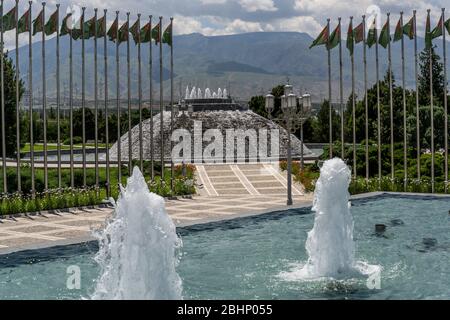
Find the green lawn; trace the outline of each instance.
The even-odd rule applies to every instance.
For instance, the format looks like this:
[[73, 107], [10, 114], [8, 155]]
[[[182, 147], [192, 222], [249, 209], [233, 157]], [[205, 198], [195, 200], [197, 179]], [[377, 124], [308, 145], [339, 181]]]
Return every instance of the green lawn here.
[[[34, 151], [40, 152], [44, 150], [44, 146], [43, 143], [37, 143], [35, 144], [34, 145]], [[52, 150], [57, 150], [57, 145], [54, 143], [51, 143], [47, 144], [47, 150], [51, 151]], [[21, 153], [30, 152], [30, 144], [26, 143], [24, 147], [21, 149]], [[70, 150], [70, 145], [61, 145], [61, 150]], [[90, 148], [94, 148], [96, 144], [90, 143], [86, 143], [86, 147]], [[82, 148], [82, 144], [75, 144], [73, 149], [80, 149]], [[103, 143], [98, 143], [99, 148], [105, 148], [107, 144]], [[112, 145], [111, 143], [110, 146]]]

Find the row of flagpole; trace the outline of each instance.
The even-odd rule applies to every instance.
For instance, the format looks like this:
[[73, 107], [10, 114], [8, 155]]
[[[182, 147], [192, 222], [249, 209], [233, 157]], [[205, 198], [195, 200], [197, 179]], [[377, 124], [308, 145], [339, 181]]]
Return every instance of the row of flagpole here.
[[[109, 145], [108, 65], [107, 44], [108, 40], [115, 42], [116, 68], [117, 145], [118, 182], [122, 179], [121, 164], [121, 112], [120, 91], [119, 46], [122, 41], [127, 43], [127, 98], [128, 120], [128, 167], [130, 175], [132, 170], [131, 107], [130, 49], [129, 33], [131, 33], [137, 46], [138, 56], [138, 98], [139, 120], [139, 165], [142, 172], [144, 167], [142, 120], [142, 104], [141, 43], [149, 42], [149, 100], [150, 116], [153, 117], [152, 42], [159, 44], [160, 75], [161, 149], [161, 183], [164, 178], [163, 114], [164, 108], [162, 79], [163, 75], [162, 42], [170, 45], [171, 106], [173, 106], [173, 17], [165, 30], [162, 29], [163, 17], [159, 17], [159, 23], [153, 27], [151, 14], [147, 23], [141, 28], [141, 15], [138, 13], [136, 23], [129, 29], [130, 13], [127, 13], [127, 21], [119, 28], [119, 11], [116, 11], [116, 18], [108, 30], [106, 23], [107, 10], [105, 8], [103, 18], [97, 18], [98, 9], [94, 9], [94, 16], [85, 22], [85, 7], [83, 7], [80, 21], [73, 21], [72, 13], [67, 14], [59, 26], [60, 4], [45, 23], [45, 2], [42, 3], [42, 9], [36, 19], [32, 20], [32, 1], [29, 1], [28, 9], [19, 20], [18, 11], [19, 0], [15, 0], [15, 7], [4, 15], [3, 0], [1, 0], [0, 17], [0, 51], [4, 51], [4, 32], [15, 29], [15, 55], [16, 79], [20, 79], [18, 37], [20, 33], [28, 32], [29, 68], [28, 72], [29, 110], [30, 123], [29, 127], [31, 179], [31, 195], [35, 197], [35, 174], [34, 144], [32, 64], [33, 60], [32, 43], [34, 34], [42, 33], [41, 51], [42, 77], [43, 139], [44, 183], [45, 191], [49, 188], [48, 181], [47, 104], [45, 54], [45, 37], [56, 33], [56, 89], [57, 157], [58, 188], [62, 188], [62, 179], [60, 113], [61, 102], [60, 95], [60, 37], [69, 35], [69, 111], [70, 157], [70, 186], [74, 188], [74, 172], [73, 113], [74, 109], [73, 88], [73, 40], [81, 40], [81, 71], [82, 93], [81, 103], [82, 117], [82, 153], [83, 187], [87, 185], [86, 176], [87, 165], [86, 156], [86, 128], [85, 115], [86, 103], [85, 88], [86, 82], [85, 59], [85, 40], [94, 37], [94, 75], [95, 187], [99, 188], [98, 120], [99, 105], [98, 88], [98, 67], [97, 38], [104, 38], [104, 110], [106, 122], [105, 129], [105, 141], [108, 149]], [[22, 192], [21, 178], [20, 137], [20, 104], [19, 81], [16, 81], [16, 98], [17, 192]], [[2, 124], [2, 140], [3, 192], [8, 193], [6, 154], [6, 146], [5, 125]], [[5, 124], [4, 71], [4, 60], [0, 58], [1, 106], [1, 122]], [[106, 191], [110, 194], [110, 154], [106, 151]], [[154, 180], [154, 170], [153, 139], [150, 139], [150, 177]], [[171, 164], [171, 190], [173, 190], [173, 164]], [[150, 133], [153, 138], [153, 121], [150, 121]], [[173, 112], [171, 107], [171, 128], [173, 124]]]
[[[367, 78], [367, 58], [366, 49], [375, 46], [375, 65], [377, 105], [377, 140], [378, 178], [381, 182], [382, 175], [381, 142], [381, 111], [379, 73], [379, 45], [383, 46], [388, 52], [389, 111], [390, 117], [390, 151], [391, 177], [393, 181], [395, 172], [394, 161], [394, 125], [392, 64], [391, 41], [401, 41], [402, 87], [403, 140], [404, 184], [405, 190], [408, 182], [407, 149], [407, 121], [405, 67], [405, 47], [404, 40], [405, 34], [410, 40], [414, 40], [414, 46], [416, 101], [416, 133], [417, 155], [417, 179], [420, 180], [420, 133], [418, 83], [418, 61], [417, 42], [416, 9], [412, 17], [405, 25], [403, 19], [403, 12], [400, 13], [400, 17], [395, 30], [394, 39], [392, 39], [390, 31], [390, 13], [387, 13], [387, 19], [379, 35], [376, 23], [377, 19], [376, 15], [366, 37], [366, 17], [362, 15], [362, 21], [357, 27], [353, 28], [353, 17], [351, 17], [347, 37], [347, 48], [350, 52], [351, 62], [352, 109], [353, 163], [353, 173], [356, 178], [356, 150], [355, 105], [355, 74], [353, 50], [355, 44], [363, 42], [364, 93], [365, 115], [365, 177], [369, 180], [369, 128], [368, 123], [369, 111], [367, 95], [368, 91]], [[426, 46], [430, 56], [430, 104], [431, 126], [431, 178], [432, 192], [435, 192], [435, 161], [434, 128], [433, 83], [432, 75], [433, 57], [432, 39], [442, 36], [443, 42], [444, 79], [445, 86], [444, 95], [444, 109], [445, 133], [444, 137], [445, 153], [445, 188], [447, 192], [448, 176], [448, 129], [447, 98], [447, 88], [446, 29], [450, 35], [450, 18], [445, 22], [445, 9], [443, 8], [438, 25], [432, 31], [430, 24], [430, 10], [427, 11], [427, 21], [425, 34]], [[345, 158], [344, 147], [344, 120], [342, 60], [341, 18], [338, 18], [338, 24], [334, 31], [330, 33], [330, 19], [326, 19], [328, 23], [309, 48], [321, 45], [326, 47], [328, 58], [328, 90], [329, 112], [329, 156], [333, 158], [333, 127], [332, 116], [334, 112], [332, 103], [331, 66], [331, 50], [339, 44], [339, 78], [341, 130], [341, 157]]]

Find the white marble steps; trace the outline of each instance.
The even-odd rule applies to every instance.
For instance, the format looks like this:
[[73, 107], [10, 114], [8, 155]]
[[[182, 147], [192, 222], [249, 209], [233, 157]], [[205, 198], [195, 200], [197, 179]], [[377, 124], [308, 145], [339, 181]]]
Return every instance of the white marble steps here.
[[[260, 164], [209, 164], [196, 165], [197, 171], [197, 184], [201, 187], [197, 187], [197, 190], [200, 195], [212, 196], [255, 195], [253, 196], [270, 195], [279, 195], [286, 194], [287, 183], [286, 178], [286, 174], [280, 171], [277, 164], [262, 163]], [[301, 186], [294, 183], [292, 190], [293, 195], [303, 195]]]

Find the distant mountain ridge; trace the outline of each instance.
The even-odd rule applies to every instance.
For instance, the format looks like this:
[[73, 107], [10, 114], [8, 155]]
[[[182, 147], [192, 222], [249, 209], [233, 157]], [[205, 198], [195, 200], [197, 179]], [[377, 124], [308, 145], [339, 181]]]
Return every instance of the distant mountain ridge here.
[[[327, 57], [325, 47], [308, 48], [313, 40], [307, 33], [289, 32], [258, 32], [220, 36], [205, 36], [198, 33], [174, 36], [174, 52], [175, 96], [184, 95], [186, 86], [209, 87], [215, 90], [219, 87], [228, 87], [234, 97], [246, 99], [254, 95], [266, 93], [271, 87], [289, 80], [298, 90], [311, 92], [314, 100], [319, 101], [327, 96]], [[56, 67], [56, 38], [46, 41], [47, 91], [50, 97], [56, 95], [56, 83], [55, 79]], [[85, 40], [86, 97], [91, 100], [94, 95], [94, 40]], [[69, 40], [67, 36], [60, 39], [61, 87], [63, 96], [68, 94], [69, 66]], [[73, 63], [75, 96], [81, 96], [81, 41], [73, 41]], [[115, 44], [109, 41], [107, 47], [109, 92], [110, 99], [116, 96], [115, 84], [116, 70]], [[35, 42], [33, 46], [33, 90], [35, 94], [41, 89], [41, 42]], [[120, 92], [122, 99], [127, 97], [127, 75], [126, 43], [121, 43], [120, 48], [119, 75], [120, 79]], [[138, 80], [137, 46], [131, 41], [130, 48], [131, 91], [133, 99], [137, 97]], [[142, 82], [144, 99], [148, 98], [149, 86], [149, 44], [142, 44]], [[414, 67], [413, 42], [405, 39], [406, 65], [406, 82], [409, 87], [414, 85]], [[356, 92], [362, 97], [363, 76], [362, 45], [358, 44], [355, 48]], [[168, 98], [170, 92], [169, 47], [163, 45], [163, 62], [164, 98]], [[339, 73], [338, 48], [332, 51], [333, 100], [337, 101]], [[343, 42], [344, 85], [346, 98], [350, 91], [350, 83], [351, 79], [349, 54]], [[99, 93], [102, 94], [104, 77], [104, 60], [103, 39], [98, 39], [98, 57]], [[400, 44], [397, 42], [392, 45], [393, 68], [396, 80], [400, 82], [401, 70]], [[19, 47], [19, 60], [21, 76], [27, 85], [28, 59], [28, 46]], [[154, 93], [159, 94], [159, 47], [153, 46], [153, 65]], [[374, 48], [367, 50], [369, 86], [375, 82], [375, 65]], [[380, 47], [380, 77], [383, 77], [387, 66], [387, 50]], [[438, 54], [442, 52], [440, 48], [442, 41], [435, 40]], [[424, 39], [418, 39], [419, 51], [424, 47]], [[14, 61], [15, 54], [13, 49], [10, 54]]]

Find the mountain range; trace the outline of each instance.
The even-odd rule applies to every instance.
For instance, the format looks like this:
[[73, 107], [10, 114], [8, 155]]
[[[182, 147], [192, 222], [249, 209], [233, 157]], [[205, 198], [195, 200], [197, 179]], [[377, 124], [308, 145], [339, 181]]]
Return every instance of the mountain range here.
[[[176, 99], [185, 93], [186, 86], [203, 88], [210, 87], [214, 92], [219, 87], [228, 89], [232, 96], [244, 101], [255, 95], [264, 94], [275, 85], [289, 81], [297, 90], [310, 92], [316, 102], [328, 96], [328, 62], [325, 47], [308, 48], [313, 40], [307, 33], [287, 32], [259, 32], [220, 36], [205, 36], [197, 33], [185, 35], [174, 36], [174, 94]], [[47, 92], [49, 98], [56, 96], [56, 37], [45, 41]], [[85, 87], [87, 100], [94, 97], [94, 39], [85, 40], [85, 64], [86, 78]], [[63, 97], [68, 95], [69, 75], [69, 40], [67, 36], [60, 38], [61, 88]], [[36, 42], [32, 44], [33, 58], [33, 91], [36, 96], [41, 95], [42, 81], [42, 42]], [[108, 93], [110, 98], [116, 98], [116, 68], [115, 43], [107, 41], [108, 84]], [[75, 97], [80, 97], [82, 85], [81, 80], [82, 65], [81, 50], [81, 40], [73, 41], [73, 72]], [[123, 42], [119, 48], [119, 74], [121, 99], [127, 99], [127, 45]], [[131, 97], [137, 99], [138, 81], [138, 70], [137, 47], [130, 39], [130, 59]], [[149, 43], [141, 44], [141, 61], [143, 96], [146, 100], [149, 92]], [[356, 92], [362, 97], [363, 83], [363, 52], [361, 44], [356, 44], [354, 53], [355, 67]], [[413, 42], [405, 38], [406, 83], [408, 87], [414, 86], [414, 51]], [[339, 47], [331, 51], [333, 101], [338, 102], [339, 84]], [[168, 45], [163, 45], [163, 85], [165, 101], [170, 97], [170, 53]], [[351, 80], [350, 57], [343, 40], [342, 46], [344, 90], [345, 101], [351, 90]], [[99, 94], [103, 98], [104, 68], [104, 43], [101, 37], [97, 42], [97, 60], [99, 85]], [[159, 100], [159, 46], [152, 45], [154, 92]], [[392, 44], [392, 60], [395, 79], [401, 82], [401, 68], [400, 41]], [[19, 66], [22, 78], [27, 86], [28, 65], [28, 44], [19, 48]], [[375, 82], [375, 48], [367, 49], [367, 65], [369, 86]], [[380, 78], [384, 76], [388, 66], [387, 50], [379, 46]], [[442, 41], [434, 40], [438, 44], [437, 53], [442, 55]], [[418, 37], [418, 50], [423, 50], [424, 40]], [[11, 58], [15, 61], [15, 50], [8, 52]]]

